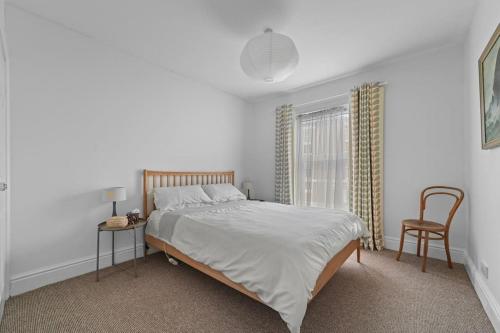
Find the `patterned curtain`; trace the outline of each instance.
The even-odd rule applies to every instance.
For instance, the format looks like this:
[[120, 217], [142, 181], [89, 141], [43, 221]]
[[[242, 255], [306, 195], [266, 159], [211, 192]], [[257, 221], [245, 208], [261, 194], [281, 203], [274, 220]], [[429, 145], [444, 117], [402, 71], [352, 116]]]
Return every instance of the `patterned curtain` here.
[[351, 111], [351, 165], [349, 206], [351, 211], [362, 219], [366, 224], [372, 236], [362, 241], [364, 246], [374, 250], [382, 250], [384, 246], [383, 215], [383, 124], [384, 102], [384, 88], [376, 83], [371, 83], [352, 90], [350, 107]]
[[275, 200], [280, 203], [287, 204], [293, 204], [293, 160], [294, 120], [292, 105], [283, 105], [276, 109], [276, 121], [275, 128], [276, 132], [275, 145]]

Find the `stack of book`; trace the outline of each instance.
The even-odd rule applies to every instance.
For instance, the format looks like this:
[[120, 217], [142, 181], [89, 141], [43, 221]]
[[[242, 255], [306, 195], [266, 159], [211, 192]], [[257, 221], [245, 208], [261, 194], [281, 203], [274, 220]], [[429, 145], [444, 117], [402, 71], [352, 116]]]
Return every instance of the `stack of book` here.
[[106, 220], [106, 225], [109, 227], [124, 227], [128, 225], [128, 220], [127, 216], [113, 216]]

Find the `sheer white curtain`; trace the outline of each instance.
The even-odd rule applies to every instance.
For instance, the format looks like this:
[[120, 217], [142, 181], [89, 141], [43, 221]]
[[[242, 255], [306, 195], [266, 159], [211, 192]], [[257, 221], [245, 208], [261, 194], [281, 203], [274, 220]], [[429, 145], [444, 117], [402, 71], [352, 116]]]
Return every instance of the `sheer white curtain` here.
[[296, 175], [295, 179], [296, 183], [295, 203], [300, 206], [334, 208], [347, 210], [349, 205], [348, 195], [349, 177], [349, 112], [347, 106], [340, 106], [297, 116]]

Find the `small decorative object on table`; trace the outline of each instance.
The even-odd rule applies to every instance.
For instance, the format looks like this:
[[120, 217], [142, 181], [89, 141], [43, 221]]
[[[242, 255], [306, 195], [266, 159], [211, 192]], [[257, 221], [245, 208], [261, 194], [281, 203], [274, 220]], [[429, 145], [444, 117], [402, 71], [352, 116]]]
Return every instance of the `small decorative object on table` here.
[[140, 212], [137, 208], [133, 210], [132, 211], [127, 213], [128, 222], [131, 224], [134, 224], [138, 222], [139, 220], [139, 216]]
[[115, 216], [108, 218], [106, 221], [106, 226], [114, 228], [122, 228], [127, 226], [129, 222], [127, 216]]

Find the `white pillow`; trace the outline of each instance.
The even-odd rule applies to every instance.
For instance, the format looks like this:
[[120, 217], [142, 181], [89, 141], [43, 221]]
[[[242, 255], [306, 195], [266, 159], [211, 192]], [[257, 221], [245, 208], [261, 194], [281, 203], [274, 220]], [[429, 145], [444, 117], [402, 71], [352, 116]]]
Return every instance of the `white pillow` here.
[[203, 185], [203, 189], [213, 201], [217, 202], [221, 202], [241, 200], [246, 200], [246, 196], [242, 193], [235, 187], [231, 184], [211, 184], [207, 185]]
[[164, 187], [154, 188], [153, 192], [156, 209], [169, 211], [193, 205], [194, 206], [201, 204], [212, 203], [214, 202], [209, 198], [200, 185], [191, 185], [189, 186]]

